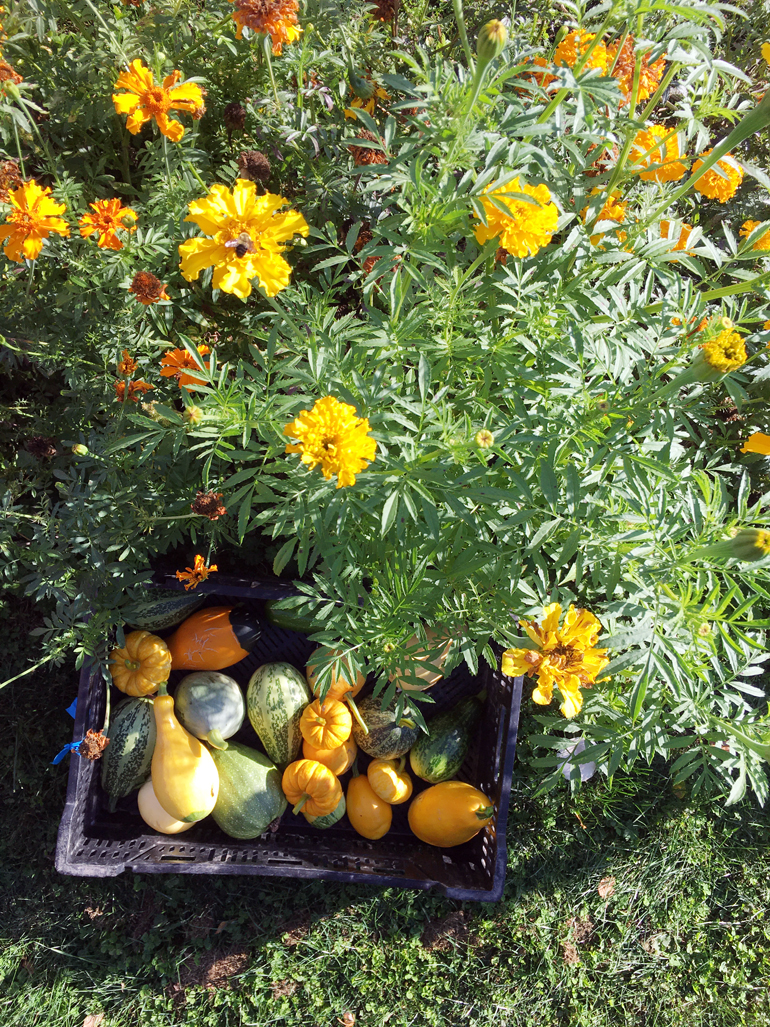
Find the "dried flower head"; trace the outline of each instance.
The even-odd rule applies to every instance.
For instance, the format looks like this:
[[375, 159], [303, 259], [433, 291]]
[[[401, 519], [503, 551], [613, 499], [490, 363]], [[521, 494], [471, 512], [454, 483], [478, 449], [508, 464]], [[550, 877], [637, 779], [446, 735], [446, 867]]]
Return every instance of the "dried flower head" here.
[[118, 77], [114, 88], [127, 91], [111, 95], [117, 114], [128, 114], [126, 126], [130, 133], [137, 134], [148, 121], [155, 120], [161, 133], [174, 142], [180, 142], [186, 129], [180, 122], [168, 117], [169, 111], [174, 110], [190, 113], [195, 120], [200, 119], [205, 111], [203, 90], [195, 83], [179, 83], [183, 73], [177, 70], [163, 79], [162, 85], [156, 85], [151, 70], [144, 65], [140, 59], [136, 59]]
[[265, 154], [257, 150], [250, 150], [241, 152], [238, 158], [239, 177], [246, 180], [264, 182], [269, 178], [271, 171], [270, 161]]
[[152, 273], [145, 271], [139, 271], [134, 276], [128, 292], [134, 295], [141, 304], [148, 306], [163, 300], [168, 301], [169, 297], [166, 291], [166, 286]]
[[[693, 188], [707, 197], [723, 203], [732, 198], [735, 194], [743, 179], [744, 174], [743, 170], [731, 154], [726, 154], [716, 162], [721, 174], [713, 166], [694, 183]], [[703, 161], [699, 159], [694, 162], [692, 171], [694, 176], [703, 165]], [[701, 156], [706, 157], [713, 151], [709, 149]]]
[[137, 214], [131, 208], [123, 206], [119, 197], [105, 200], [98, 200], [88, 205], [92, 208], [93, 213], [86, 213], [79, 219], [80, 233], [83, 238], [98, 232], [97, 244], [99, 248], [108, 248], [112, 250], [119, 250], [123, 248], [123, 242], [117, 237], [117, 231], [121, 229], [130, 232], [135, 230], [135, 224], [125, 225], [125, 220], [132, 222], [137, 221]]
[[11, 260], [19, 262], [36, 259], [42, 250], [43, 242], [52, 233], [69, 237], [70, 229], [66, 221], [59, 216], [66, 210], [66, 205], [55, 201], [52, 197], [50, 188], [39, 186], [33, 179], [8, 192], [8, 201], [12, 209], [6, 216], [6, 223], [0, 227], [0, 241], [5, 240], [5, 254]]
[[19, 165], [18, 161], [11, 159], [0, 161], [0, 202], [6, 203], [9, 202], [9, 189], [16, 188], [22, 184]]
[[400, 0], [368, 0], [369, 5], [372, 18], [385, 23], [393, 22], [398, 12], [400, 5]]
[[270, 36], [272, 43], [272, 51], [274, 55], [281, 55], [283, 44], [290, 44], [297, 40], [302, 31], [297, 22], [298, 0], [231, 0], [236, 8], [232, 16], [237, 26], [237, 36], [240, 40], [244, 27], [256, 33]]
[[223, 120], [228, 133], [232, 134], [233, 131], [241, 131], [244, 129], [247, 111], [240, 102], [234, 101], [227, 104], [223, 112]]
[[640, 58], [640, 66], [637, 102], [641, 102], [649, 98], [656, 90], [664, 73], [666, 62], [662, 56], [651, 64], [649, 62], [649, 51], [638, 58], [634, 51], [635, 41], [633, 36], [628, 34], [618, 50], [618, 43], [608, 47], [609, 66], [615, 61], [611, 74], [618, 81], [625, 104], [630, 102], [636, 67], [636, 60]]
[[[388, 156], [380, 149], [350, 143], [348, 144], [356, 166], [381, 165], [388, 163]], [[362, 141], [367, 141], [382, 145], [382, 141], [378, 136], [365, 129], [361, 129], [357, 134], [356, 138]]]
[[24, 449], [38, 459], [51, 459], [57, 455], [57, 450], [54, 439], [41, 436], [35, 436], [26, 440], [24, 444]]
[[363, 222], [359, 230], [357, 238], [353, 248], [353, 253], [358, 253], [373, 240], [373, 235], [371, 231], [369, 222]]
[[320, 464], [324, 476], [328, 481], [333, 475], [337, 475], [337, 488], [354, 485], [358, 474], [376, 457], [376, 441], [368, 433], [370, 428], [368, 419], [358, 417], [355, 408], [351, 405], [343, 403], [330, 395], [315, 402], [313, 409], [303, 411], [284, 428], [284, 435], [301, 440], [298, 444], [286, 444], [286, 453], [300, 453], [302, 462], [311, 469]]
[[100, 759], [110, 739], [104, 735], [103, 730], [97, 732], [92, 729], [89, 729], [77, 750], [79, 754], [89, 760], [94, 761]]
[[194, 567], [186, 567], [185, 571], [176, 571], [176, 578], [180, 581], [185, 582], [185, 591], [196, 588], [198, 584], [205, 581], [211, 573], [217, 572], [218, 568], [217, 565], [213, 565], [207, 566], [202, 555], [196, 554], [194, 558]]
[[15, 69], [6, 61], [5, 61], [0, 54], [0, 84], [6, 82], [10, 82], [15, 85], [20, 84], [23, 80], [23, 76], [15, 71]]
[[[768, 229], [752, 244], [752, 251], [765, 251], [770, 250], [770, 229]], [[744, 222], [740, 230], [740, 234], [745, 240], [749, 237], [755, 229], [763, 223], [758, 221], [749, 220]]]
[[138, 361], [131, 357], [128, 350], [124, 349], [122, 352], [122, 358], [117, 365], [117, 372], [122, 376], [129, 378], [135, 373], [138, 367]]
[[[546, 185], [531, 186], [521, 183], [518, 176], [502, 186], [487, 190], [480, 199], [488, 222], [477, 225], [474, 236], [480, 245], [499, 237], [501, 247], [516, 257], [522, 258], [535, 254], [550, 242], [557, 226], [558, 209], [551, 201], [551, 193]], [[530, 197], [533, 202], [516, 198], [517, 193]]]
[[190, 508], [193, 513], [206, 517], [212, 521], [216, 521], [221, 516], [226, 515], [226, 508], [220, 501], [223, 497], [223, 493], [215, 493], [212, 491], [203, 491], [199, 490], [196, 494], [196, 500], [191, 504]]
[[[122, 380], [114, 382], [114, 388], [117, 400], [122, 403], [126, 401], [137, 403], [140, 397], [149, 391], [153, 390], [154, 386], [141, 380], [126, 382]], [[128, 386], [128, 394], [126, 399], [126, 383]]]

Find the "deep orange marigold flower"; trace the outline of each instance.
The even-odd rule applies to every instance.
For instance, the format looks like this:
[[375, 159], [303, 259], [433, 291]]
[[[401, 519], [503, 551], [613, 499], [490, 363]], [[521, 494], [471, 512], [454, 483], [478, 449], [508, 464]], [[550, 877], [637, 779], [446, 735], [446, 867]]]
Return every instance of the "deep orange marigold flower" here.
[[129, 378], [134, 374], [138, 367], [138, 363], [135, 359], [131, 357], [128, 350], [124, 349], [122, 352], [122, 358], [117, 365], [117, 370], [120, 375]]
[[[554, 56], [554, 64], [561, 66], [568, 66], [573, 69], [580, 58], [584, 55], [595, 38], [595, 34], [587, 33], [578, 30], [569, 33], [557, 46]], [[610, 61], [610, 56], [604, 43], [600, 41], [595, 47], [583, 67], [584, 71], [594, 68], [598, 68], [605, 74]]]
[[[608, 47], [609, 67], [615, 60], [615, 65], [611, 72], [612, 76], [617, 79], [624, 98], [624, 103], [630, 102], [636, 65], [637, 56], [634, 52], [634, 36], [627, 35], [619, 51], [617, 43]], [[649, 52], [641, 56], [637, 102], [641, 102], [649, 98], [657, 89], [665, 69], [666, 62], [663, 56], [649, 65]]]
[[[725, 202], [733, 197], [742, 181], [744, 174], [743, 170], [731, 154], [726, 154], [716, 163], [723, 173], [719, 173], [715, 167], [710, 168], [692, 187], [696, 190], [709, 198], [716, 199], [720, 202]], [[697, 173], [704, 163], [700, 158], [693, 165], [693, 174]], [[709, 149], [701, 156], [706, 157], [713, 151]]]
[[175, 110], [187, 112], [195, 119], [199, 119], [205, 111], [202, 88], [194, 83], [178, 84], [183, 74], [177, 70], [164, 79], [162, 85], [156, 85], [151, 70], [143, 65], [139, 58], [131, 62], [128, 70], [121, 72], [114, 87], [128, 91], [111, 94], [116, 113], [128, 115], [126, 126], [133, 135], [139, 133], [145, 124], [154, 118], [161, 133], [174, 142], [180, 142], [186, 129], [180, 122], [169, 118], [168, 111]]
[[[752, 247], [753, 251], [765, 251], [770, 250], [770, 228], [755, 241]], [[747, 239], [757, 227], [763, 222], [748, 220], [742, 226], [740, 230], [741, 237]]]
[[33, 179], [8, 192], [8, 201], [13, 208], [6, 218], [6, 224], [0, 227], [0, 242], [5, 241], [5, 254], [10, 259], [21, 263], [25, 259], [34, 260], [40, 254], [44, 240], [52, 233], [69, 236], [71, 227], [60, 216], [66, 209], [66, 204], [57, 202], [51, 197], [51, 188], [39, 186]]
[[[671, 250], [688, 252], [687, 245], [689, 237], [693, 230], [693, 226], [686, 223], [681, 223], [679, 236]], [[672, 223], [667, 220], [660, 221], [660, 234], [662, 239], [673, 240], [673, 235], [674, 229]]]
[[124, 402], [126, 398], [126, 384], [128, 384], [128, 400], [137, 403], [141, 394], [142, 396], [147, 392], [154, 389], [154, 386], [143, 381], [138, 380], [126, 383], [125, 381], [118, 381], [114, 382], [114, 386], [116, 397], [120, 402]]
[[128, 292], [134, 295], [141, 304], [148, 306], [163, 300], [168, 301], [169, 297], [166, 291], [166, 287], [155, 275], [146, 271], [140, 271], [135, 274]]
[[[543, 88], [547, 88], [552, 82], [556, 81], [556, 77], [546, 71], [530, 71], [528, 69], [522, 72], [522, 76], [532, 80]], [[551, 65], [541, 56], [538, 55], [531, 58], [525, 58], [526, 63], [530, 63], [541, 69], [548, 69]]]
[[[620, 223], [625, 222], [625, 213], [627, 202], [620, 200], [620, 191], [613, 191], [606, 199], [596, 219], [596, 223], [604, 221], [613, 221]], [[590, 236], [591, 245], [597, 245], [603, 237], [604, 232]], [[586, 222], [589, 206], [585, 206], [581, 211], [580, 215], [584, 223]], [[592, 190], [591, 197], [599, 194], [603, 191], [598, 187]], [[618, 237], [621, 242], [625, 241], [625, 234], [620, 232]]]
[[198, 584], [205, 581], [211, 573], [217, 572], [218, 568], [217, 565], [213, 565], [207, 566], [202, 555], [196, 554], [194, 560], [194, 567], [186, 567], [185, 571], [177, 571], [176, 576], [177, 580], [185, 582], [185, 590], [195, 589]]
[[3, 59], [0, 54], [0, 83], [11, 81], [12, 84], [20, 84], [23, 80], [23, 76], [16, 72], [10, 64]]
[[[180, 387], [204, 384], [203, 380], [198, 375], [189, 373], [192, 369], [200, 374], [200, 368], [191, 354], [185, 349], [175, 349], [165, 353], [161, 361], [160, 375], [164, 377], [175, 377]], [[210, 353], [210, 347], [200, 344], [197, 348], [199, 355], [204, 356]]]
[[658, 125], [652, 125], [636, 134], [628, 157], [634, 166], [632, 170], [637, 171], [643, 180], [660, 182], [677, 181], [686, 175], [685, 165], [681, 162], [678, 135], [670, 135], [669, 129]]
[[135, 225], [125, 225], [124, 220], [136, 221], [137, 217], [135, 211], [128, 207], [123, 207], [120, 198], [104, 200], [97, 200], [89, 205], [95, 213], [85, 213], [79, 220], [80, 234], [84, 238], [96, 233], [100, 234], [97, 242], [98, 248], [108, 248], [112, 250], [119, 250], [123, 248], [123, 243], [116, 234], [119, 229], [123, 229], [129, 232], [135, 231]]
[[247, 28], [256, 33], [271, 36], [272, 50], [274, 55], [281, 55], [283, 44], [291, 44], [298, 38], [302, 30], [297, 24], [298, 0], [230, 0], [237, 6], [232, 16], [237, 26], [237, 38], [241, 39], [243, 29]]

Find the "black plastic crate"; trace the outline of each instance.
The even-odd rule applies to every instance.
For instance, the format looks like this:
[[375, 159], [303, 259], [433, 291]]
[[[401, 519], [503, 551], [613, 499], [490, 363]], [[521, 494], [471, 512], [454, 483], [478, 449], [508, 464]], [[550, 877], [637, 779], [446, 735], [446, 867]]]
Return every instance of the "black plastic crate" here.
[[[487, 693], [482, 722], [458, 777], [478, 787], [496, 804], [496, 822], [464, 845], [445, 850], [424, 844], [409, 831], [407, 820], [408, 803], [393, 807], [393, 826], [387, 835], [378, 841], [365, 840], [354, 831], [345, 816], [336, 826], [320, 832], [287, 808], [276, 831], [247, 842], [230, 839], [208, 817], [180, 836], [165, 836], [151, 831], [139, 816], [135, 793], [122, 800], [111, 814], [100, 784], [101, 764], [71, 755], [66, 803], [57, 838], [55, 867], [64, 874], [92, 877], [116, 876], [126, 870], [150, 873], [239, 874], [311, 878], [426, 889], [433, 888], [454, 899], [496, 901], [502, 896], [506, 864], [505, 835], [520, 706], [522, 679], [508, 677], [482, 663], [481, 673], [475, 678], [463, 664], [429, 691], [436, 705], [422, 705], [427, 718], [486, 687]], [[307, 658], [316, 647], [305, 635], [265, 625], [260, 640], [246, 659], [224, 670], [245, 688], [254, 670], [262, 664], [283, 659], [304, 672]], [[261, 617], [263, 601], [293, 594], [293, 588], [282, 584], [224, 579], [200, 588], [207, 593], [206, 605], [239, 604]], [[74, 739], [82, 739], [88, 729], [100, 730], [104, 719], [105, 691], [100, 675], [84, 665], [80, 679]], [[258, 738], [247, 720], [235, 739], [262, 750]], [[170, 691], [187, 672], [171, 672]], [[358, 767], [365, 772], [369, 757], [361, 752]], [[428, 784], [413, 776], [415, 794]], [[164, 587], [178, 587], [174, 578], [157, 582]], [[113, 706], [122, 696], [113, 686]], [[373, 678], [365, 685], [362, 696], [372, 689]]]

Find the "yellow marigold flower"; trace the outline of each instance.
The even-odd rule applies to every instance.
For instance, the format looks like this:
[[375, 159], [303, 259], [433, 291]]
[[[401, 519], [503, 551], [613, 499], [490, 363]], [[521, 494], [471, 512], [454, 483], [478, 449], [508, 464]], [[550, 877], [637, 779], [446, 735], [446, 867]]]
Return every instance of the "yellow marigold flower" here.
[[[554, 56], [554, 64], [561, 66], [568, 66], [573, 69], [578, 61], [587, 51], [595, 35], [577, 30], [567, 34], [557, 47]], [[610, 56], [604, 43], [600, 42], [595, 47], [582, 70], [598, 68], [605, 74], [610, 62]]]
[[[744, 174], [743, 170], [731, 154], [727, 154], [716, 162], [724, 174], [718, 173], [716, 169], [712, 167], [694, 184], [693, 188], [707, 197], [724, 203], [733, 197], [742, 181]], [[695, 175], [703, 164], [703, 160], [697, 159], [694, 164], [692, 170]], [[701, 156], [706, 157], [713, 151], [709, 149]]]
[[355, 95], [350, 105], [350, 108], [346, 109], [344, 115], [346, 119], [352, 119], [356, 120], [356, 115], [353, 109], [361, 109], [373, 116], [378, 100], [387, 101], [391, 98], [382, 87], [374, 86], [374, 90], [372, 94], [367, 100]]
[[768, 456], [770, 453], [770, 435], [757, 431], [752, 434], [745, 442], [740, 451], [743, 453], [755, 453]]
[[745, 363], [748, 357], [743, 338], [730, 327], [725, 327], [718, 335], [702, 344], [700, 348], [708, 365], [720, 374], [725, 374], [738, 369]]
[[213, 565], [207, 566], [202, 555], [196, 554], [194, 558], [194, 567], [186, 567], [185, 571], [176, 571], [176, 578], [180, 581], [185, 582], [185, 590], [195, 589], [198, 584], [205, 581], [211, 573], [217, 572], [218, 568], [217, 565]]
[[140, 132], [144, 124], [154, 118], [161, 133], [174, 142], [180, 142], [186, 129], [179, 121], [169, 118], [168, 111], [173, 110], [187, 112], [196, 120], [204, 114], [203, 90], [195, 83], [178, 84], [183, 74], [177, 70], [163, 79], [162, 85], [156, 85], [151, 70], [144, 65], [139, 58], [131, 62], [128, 70], [120, 73], [115, 85], [115, 89], [122, 89], [128, 92], [111, 94], [116, 113], [128, 115], [126, 126], [130, 133], [135, 134]]
[[14, 190], [9, 190], [7, 201], [13, 209], [6, 215], [6, 224], [0, 227], [0, 242], [5, 241], [5, 254], [10, 260], [21, 262], [25, 259], [34, 260], [40, 254], [44, 241], [52, 232], [67, 237], [70, 233], [70, 227], [60, 215], [66, 210], [66, 205], [55, 201], [52, 197], [50, 188], [40, 186], [33, 180], [23, 184]]
[[679, 140], [676, 134], [662, 142], [670, 131], [663, 126], [654, 125], [638, 132], [634, 139], [629, 155], [631, 162], [635, 165], [632, 170], [637, 171], [643, 180], [660, 182], [677, 181], [685, 175], [686, 169], [680, 158]]
[[761, 47], [761, 52], [764, 59], [770, 65], [770, 42], [764, 42]]
[[135, 231], [135, 225], [125, 225], [123, 220], [136, 221], [137, 217], [135, 211], [128, 207], [123, 207], [119, 198], [104, 200], [98, 200], [88, 205], [93, 209], [94, 213], [86, 213], [80, 219], [79, 223], [81, 237], [87, 237], [95, 233], [99, 233], [97, 244], [99, 248], [108, 248], [114, 250], [119, 250], [123, 248], [123, 243], [117, 236], [118, 229], [123, 229], [129, 232]]
[[770, 321], [767, 321], [763, 323], [762, 330], [765, 331], [770, 331]]
[[602, 627], [596, 617], [585, 609], [577, 609], [570, 604], [563, 626], [559, 627], [562, 610], [560, 603], [545, 605], [541, 623], [522, 620], [521, 625], [538, 648], [506, 650], [502, 657], [502, 672], [507, 675], [516, 676], [522, 675], [537, 676], [538, 682], [532, 696], [534, 702], [541, 705], [551, 704], [554, 684], [565, 698], [560, 709], [566, 718], [575, 717], [582, 707], [581, 688], [588, 688], [596, 682], [597, 676], [609, 663], [605, 650], [595, 648]]
[[256, 33], [271, 36], [273, 55], [281, 55], [283, 44], [291, 44], [299, 38], [302, 30], [297, 24], [298, 0], [229, 0], [237, 6], [232, 16], [237, 26], [237, 38], [241, 39], [243, 28], [247, 28]]
[[[604, 221], [614, 221], [618, 223], [625, 221], [627, 202], [620, 200], [620, 191], [613, 191], [606, 199], [596, 219], [596, 223]], [[603, 237], [604, 232], [590, 236], [591, 245], [597, 245]], [[588, 205], [580, 211], [580, 216], [585, 224], [589, 208]], [[602, 191], [599, 186], [591, 191], [591, 196], [599, 195]], [[622, 243], [626, 238], [625, 233], [620, 233], [619, 239]]]
[[[180, 348], [167, 351], [161, 361], [160, 374], [164, 377], [174, 377], [181, 388], [186, 386], [204, 384], [204, 380], [200, 378], [200, 367], [188, 350]], [[210, 354], [210, 347], [200, 344], [197, 348], [199, 355], [204, 356]], [[187, 373], [191, 370], [199, 373], [196, 374]]]
[[272, 297], [289, 284], [291, 268], [282, 255], [295, 233], [306, 237], [310, 230], [304, 216], [297, 211], [278, 212], [288, 201], [272, 192], [259, 196], [254, 182], [238, 179], [232, 190], [221, 184], [213, 185], [209, 194], [189, 205], [190, 213], [184, 220], [196, 223], [208, 236], [190, 239], [179, 245], [182, 274], [187, 281], [195, 280], [204, 268], [214, 266], [212, 286], [245, 299], [251, 294], [251, 279], [257, 278], [267, 295]]
[[284, 435], [301, 440], [298, 444], [286, 444], [285, 453], [301, 453], [301, 461], [311, 469], [320, 464], [325, 479], [329, 480], [333, 474], [337, 475], [337, 488], [354, 485], [358, 474], [376, 457], [376, 440], [367, 434], [370, 428], [368, 418], [359, 418], [354, 407], [344, 403], [329, 395], [316, 401], [312, 409], [303, 411], [284, 428]]
[[129, 378], [134, 374], [138, 367], [138, 361], [131, 357], [128, 350], [124, 349], [122, 352], [122, 358], [117, 365], [117, 373], [123, 376]]
[[[757, 251], [765, 251], [770, 250], [770, 228], [762, 234], [752, 246], [752, 250]], [[740, 236], [747, 239], [755, 229], [759, 227], [762, 222], [749, 220], [742, 225], [740, 232]]]
[[[688, 252], [687, 244], [694, 227], [686, 223], [681, 223], [679, 236], [671, 250]], [[667, 220], [660, 221], [660, 234], [662, 239], [672, 240], [674, 229], [672, 223]]]
[[[546, 185], [533, 186], [523, 185], [517, 177], [500, 187], [486, 191], [480, 199], [485, 212], [487, 224], [480, 223], [475, 230], [475, 239], [481, 245], [499, 236], [501, 246], [510, 253], [521, 258], [535, 254], [550, 242], [557, 226], [558, 209], [551, 201], [551, 193]], [[511, 193], [522, 193], [532, 198], [534, 203], [515, 198]], [[502, 205], [509, 213], [504, 213], [497, 204]]]
[[170, 299], [166, 291], [166, 286], [152, 273], [145, 271], [139, 271], [134, 276], [128, 292], [136, 297], [139, 303], [145, 306], [149, 306], [162, 300], [166, 301]]
[[[635, 41], [633, 36], [627, 35], [619, 51], [617, 43], [608, 47], [609, 66], [615, 61], [611, 74], [618, 82], [626, 104], [630, 102], [636, 65], [637, 56], [634, 52]], [[650, 97], [656, 90], [664, 73], [666, 61], [663, 56], [649, 65], [649, 52], [641, 56], [637, 102], [642, 102]]]

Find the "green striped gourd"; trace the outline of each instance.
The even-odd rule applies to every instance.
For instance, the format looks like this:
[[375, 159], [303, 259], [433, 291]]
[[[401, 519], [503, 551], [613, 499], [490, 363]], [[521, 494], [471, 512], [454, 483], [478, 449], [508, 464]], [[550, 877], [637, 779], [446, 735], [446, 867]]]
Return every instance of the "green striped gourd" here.
[[422, 735], [410, 751], [411, 770], [420, 778], [433, 784], [451, 779], [458, 773], [465, 759], [474, 732], [479, 722], [483, 706], [482, 701], [475, 696], [463, 700], [451, 709], [432, 718], [427, 725], [428, 735]]
[[302, 742], [302, 737], [299, 724], [302, 712], [311, 700], [310, 692], [304, 676], [293, 666], [283, 661], [261, 665], [251, 677], [247, 692], [247, 714], [269, 757], [278, 765], [283, 767], [298, 758]]
[[114, 812], [118, 800], [141, 786], [150, 775], [151, 765], [156, 739], [156, 729], [152, 699], [144, 697], [131, 697], [122, 701], [113, 712], [108, 729], [109, 743], [104, 751], [102, 759], [102, 786], [109, 796], [109, 809]]
[[406, 753], [417, 740], [421, 730], [410, 716], [408, 706], [404, 711], [403, 716], [397, 719], [395, 715], [395, 702], [385, 710], [381, 709], [381, 699], [370, 696], [357, 704], [363, 721], [368, 725], [368, 735], [364, 732], [358, 723], [354, 722], [352, 735], [359, 748], [372, 757], [382, 759], [393, 759]]
[[166, 629], [179, 624], [205, 602], [205, 595], [191, 595], [171, 589], [148, 589], [145, 594], [147, 596], [130, 604], [123, 609], [124, 621], [132, 628], [153, 632]]
[[217, 743], [227, 748], [209, 747], [219, 775], [219, 790], [212, 817], [223, 832], [236, 839], [253, 839], [264, 833], [272, 822], [282, 815], [288, 805], [281, 787], [281, 775], [270, 759], [256, 750], [235, 741]]
[[346, 811], [346, 801], [344, 791], [335, 810], [330, 813], [323, 816], [314, 817], [302, 811], [308, 824], [318, 829], [326, 829], [335, 825], [342, 817]]

